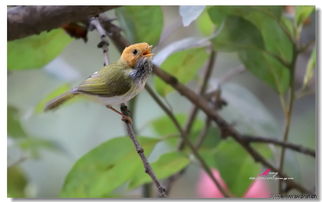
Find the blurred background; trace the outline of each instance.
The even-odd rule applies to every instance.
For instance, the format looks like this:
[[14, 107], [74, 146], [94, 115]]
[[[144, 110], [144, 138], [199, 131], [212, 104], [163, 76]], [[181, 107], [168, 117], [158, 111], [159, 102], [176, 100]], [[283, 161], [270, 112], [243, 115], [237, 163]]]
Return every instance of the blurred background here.
[[[22, 169], [14, 172], [14, 176], [23, 175], [23, 178], [16, 179], [16, 183], [24, 184], [24, 196], [29, 198], [53, 198], [58, 197], [66, 176], [75, 162], [86, 153], [108, 139], [126, 135], [125, 128], [118, 115], [97, 104], [81, 99], [66, 105], [53, 112], [44, 113], [35, 111], [40, 102], [51, 92], [65, 84], [76, 86], [89, 75], [102, 67], [103, 61], [102, 51], [97, 47], [100, 37], [97, 31], [89, 32], [87, 44], [82, 40], [73, 40], [63, 51], [59, 56], [40, 69], [20, 70], [8, 70], [8, 106], [16, 108], [15, 119], [19, 121], [22, 129], [30, 138], [23, 141], [8, 136], [8, 165], [18, 165]], [[241, 131], [259, 131], [272, 137], [281, 139], [283, 124], [283, 114], [278, 96], [275, 91], [248, 71], [244, 71], [235, 75], [223, 84], [223, 97], [230, 104], [220, 113]], [[316, 149], [316, 119], [315, 84], [314, 79], [309, 88], [313, 92], [296, 100], [289, 138], [290, 142], [302, 145], [309, 148]], [[183, 27], [178, 6], [162, 6], [164, 25], [159, 45], [155, 46], [154, 52], [158, 52], [168, 45], [180, 39], [188, 37], [203, 37], [197, 21], [193, 21], [188, 27]], [[310, 190], [314, 189], [317, 169], [314, 159], [299, 153], [287, 150], [286, 155], [285, 172]], [[151, 122], [165, 115], [160, 108], [144, 90], [137, 98], [134, 119], [139, 135], [150, 136], [157, 136], [156, 132], [151, 125]], [[197, 162], [188, 165], [187, 173], [175, 183], [170, 197], [179, 198], [199, 198], [197, 187], [201, 172]], [[236, 53], [227, 53], [219, 52], [217, 57], [208, 90], [215, 89], [218, 79], [237, 68], [243, 67]], [[185, 113], [191, 110], [192, 105], [176, 92], [172, 92], [165, 98], [175, 114]], [[311, 48], [304, 53], [297, 60], [296, 79], [296, 88], [301, 87], [306, 68], [306, 64], [310, 56]], [[315, 38], [315, 14], [312, 14], [310, 23], [304, 26], [301, 41], [308, 42]], [[149, 158], [152, 163], [163, 153], [169, 152], [169, 145], [160, 142], [153, 151]], [[114, 193], [123, 197], [139, 197], [141, 189], [126, 191], [126, 187], [122, 187]], [[116, 61], [120, 55], [111, 42], [109, 50], [110, 61]], [[273, 153], [272, 162], [278, 164], [279, 147], [271, 147]], [[197, 79], [188, 84], [190, 88], [197, 89], [201, 81]], [[276, 192], [277, 182], [267, 182], [272, 193]], [[257, 128], [244, 127], [248, 122], [251, 126], [254, 122]], [[114, 11], [107, 11], [108, 16], [114, 17]], [[204, 115], [199, 112], [199, 118], [203, 121]], [[202, 75], [204, 68], [200, 68], [199, 74]], [[153, 83], [152, 77], [148, 83]]]

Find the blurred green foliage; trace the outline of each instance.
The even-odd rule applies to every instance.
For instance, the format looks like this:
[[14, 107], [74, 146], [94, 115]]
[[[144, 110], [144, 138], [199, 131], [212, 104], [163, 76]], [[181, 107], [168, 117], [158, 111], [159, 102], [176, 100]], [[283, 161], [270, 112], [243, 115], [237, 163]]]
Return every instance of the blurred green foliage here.
[[8, 177], [7, 184], [7, 189], [8, 197], [13, 198], [22, 198], [26, 197], [25, 190], [28, 181], [22, 169], [17, 166], [12, 166], [8, 168], [7, 169], [7, 179]]
[[41, 68], [59, 55], [64, 49], [73, 39], [66, 34], [62, 29], [55, 29], [48, 32], [43, 32], [38, 35], [34, 35], [24, 38], [8, 42], [7, 48], [8, 56], [8, 69], [12, 70], [21, 69], [28, 69]]
[[158, 44], [161, 34], [163, 27], [163, 14], [162, 10], [160, 6], [148, 6], [150, 7], [142, 6], [127, 6], [116, 9], [116, 15], [118, 18], [118, 20], [126, 35], [126, 37], [131, 43], [146, 42], [154, 46]]
[[[173, 146], [177, 145], [179, 141], [178, 139], [179, 137], [178, 130], [174, 124], [168, 117], [169, 116], [162, 116], [152, 121], [151, 124], [153, 128], [159, 136], [164, 137], [166, 138], [165, 141], [171, 145]], [[204, 124], [202, 120], [198, 119], [197, 118], [192, 126], [190, 136], [191, 140], [194, 142], [199, 133], [202, 129]], [[186, 123], [189, 117], [185, 114], [175, 114], [175, 117], [178, 122], [181, 126], [182, 127], [184, 127], [184, 123]], [[174, 134], [176, 138], [167, 138], [169, 136], [174, 136]]]
[[311, 79], [313, 78], [314, 70], [316, 66], [316, 47], [314, 47], [311, 53], [311, 55], [308, 62], [306, 67], [306, 71], [303, 82], [303, 88], [306, 88], [308, 85]]
[[[195, 48], [176, 52], [171, 55], [161, 64], [161, 68], [170, 73], [176, 76], [179, 81], [185, 84], [195, 78], [199, 69], [203, 67], [209, 55], [204, 48]], [[156, 77], [154, 81], [155, 87], [157, 91], [162, 97], [175, 90], [172, 87], [164, 83], [161, 79]]]
[[[61, 94], [66, 92], [70, 90], [71, 89], [71, 85], [69, 84], [63, 84], [57, 88], [45, 97], [36, 105], [35, 110], [36, 113], [40, 113], [44, 111], [46, 105], [49, 101], [57, 96], [61, 95]], [[68, 101], [69, 104], [71, 102], [69, 101]], [[71, 100], [71, 101], [75, 101], [73, 100], [75, 99]], [[65, 102], [64, 104], [66, 104]]]
[[15, 138], [20, 138], [25, 137], [27, 136], [24, 130], [21, 125], [19, 118], [19, 113], [18, 109], [12, 106], [8, 106], [7, 109], [7, 131], [9, 136]]

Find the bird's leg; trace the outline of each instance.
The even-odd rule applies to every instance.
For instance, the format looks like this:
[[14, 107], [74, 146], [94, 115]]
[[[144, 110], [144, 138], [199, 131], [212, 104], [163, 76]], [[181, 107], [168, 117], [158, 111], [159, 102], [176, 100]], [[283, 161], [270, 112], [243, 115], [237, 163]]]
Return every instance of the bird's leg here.
[[132, 123], [132, 120], [130, 116], [126, 115], [112, 107], [113, 106], [107, 105], [106, 106], [107, 108], [117, 113], [122, 116], [122, 121], [124, 121], [128, 123]]

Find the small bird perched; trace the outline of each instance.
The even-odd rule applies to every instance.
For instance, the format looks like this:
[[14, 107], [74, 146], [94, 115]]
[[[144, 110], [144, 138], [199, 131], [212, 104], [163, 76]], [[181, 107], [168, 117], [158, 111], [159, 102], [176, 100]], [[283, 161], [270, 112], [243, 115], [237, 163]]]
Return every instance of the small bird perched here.
[[89, 98], [92, 100], [104, 105], [108, 108], [121, 115], [123, 120], [131, 121], [130, 117], [125, 115], [112, 107], [112, 105], [118, 105], [126, 102], [135, 97], [138, 93], [142, 91], [149, 76], [152, 72], [152, 64], [151, 59], [153, 55], [151, 52], [152, 47], [147, 43], [137, 43], [129, 46], [124, 49], [120, 58], [116, 63], [107, 65], [100, 70], [94, 73], [90, 76], [78, 86], [69, 91], [64, 93], [48, 102], [45, 108], [45, 111], [55, 109], [66, 101], [76, 96], [81, 96]]

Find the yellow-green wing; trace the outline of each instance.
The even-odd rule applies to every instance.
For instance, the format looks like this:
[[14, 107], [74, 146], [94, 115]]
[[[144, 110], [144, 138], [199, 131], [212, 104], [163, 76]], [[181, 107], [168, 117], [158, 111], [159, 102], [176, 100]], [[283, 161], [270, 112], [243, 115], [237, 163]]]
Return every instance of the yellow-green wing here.
[[78, 92], [88, 94], [97, 95], [105, 97], [119, 96], [124, 94], [130, 90], [131, 86], [132, 79], [128, 75], [127, 71], [123, 68], [116, 64], [111, 64], [94, 73], [90, 77], [80, 84], [76, 90]]

